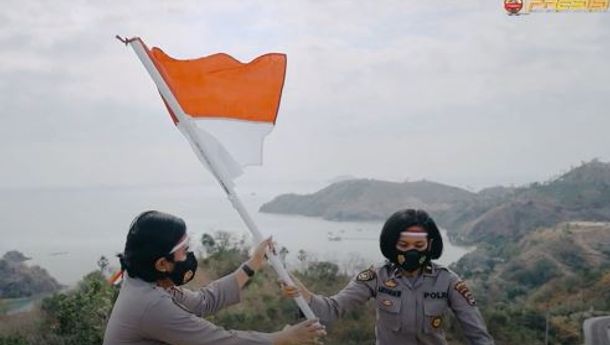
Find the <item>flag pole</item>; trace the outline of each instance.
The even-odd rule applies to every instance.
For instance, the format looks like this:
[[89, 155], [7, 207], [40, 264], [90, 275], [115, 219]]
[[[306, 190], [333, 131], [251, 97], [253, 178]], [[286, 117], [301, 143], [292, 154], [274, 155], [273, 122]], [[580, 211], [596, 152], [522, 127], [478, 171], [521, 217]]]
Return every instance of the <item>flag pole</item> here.
[[[194, 124], [191, 119], [187, 116], [149, 56], [143, 42], [139, 38], [123, 39], [117, 36], [117, 38], [127, 45], [130, 45], [157, 86], [159, 91], [178, 121], [176, 125], [183, 133], [192, 146], [196, 154], [203, 164], [207, 165], [210, 170], [225, 192], [229, 200], [238, 213], [253, 236], [256, 242], [262, 242], [263, 236], [235, 191], [232, 184], [224, 179], [221, 172], [215, 166], [213, 161], [209, 159], [204, 147], [196, 140]], [[291, 285], [295, 285], [292, 279], [276, 253], [267, 249], [267, 256], [272, 266], [281, 280]], [[302, 296], [298, 296], [293, 298], [307, 319], [315, 319], [316, 317], [310, 307]]]

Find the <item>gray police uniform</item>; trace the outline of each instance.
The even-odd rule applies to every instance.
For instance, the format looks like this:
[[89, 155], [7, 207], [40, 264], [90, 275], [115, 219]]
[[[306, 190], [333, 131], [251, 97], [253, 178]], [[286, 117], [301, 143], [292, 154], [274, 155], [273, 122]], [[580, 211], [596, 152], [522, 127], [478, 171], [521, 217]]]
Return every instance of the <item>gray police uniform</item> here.
[[448, 269], [434, 263], [426, 267], [422, 275], [413, 281], [400, 275], [400, 270], [393, 264], [387, 262], [381, 265], [363, 271], [342, 290], [332, 297], [314, 295], [309, 304], [322, 323], [328, 325], [353, 307], [364, 303], [371, 298], [375, 298], [376, 312], [376, 321], [375, 332], [377, 345], [415, 344], [420, 345], [435, 345], [446, 344], [443, 328], [446, 311], [451, 309], [461, 324], [464, 335], [472, 345], [493, 345], [493, 340], [487, 331], [482, 317], [476, 305], [475, 300], [467, 286], [457, 275]]
[[211, 323], [202, 318], [215, 313], [222, 308], [239, 302], [241, 297], [239, 285], [232, 274], [222, 278], [197, 291], [192, 291], [177, 287], [166, 289], [159, 287], [154, 283], [149, 283], [142, 280], [128, 277], [125, 273], [125, 278], [107, 326], [104, 338], [103, 345], [142, 345], [175, 344], [185, 345], [206, 344], [226, 345], [231, 344], [272, 344], [271, 334], [255, 332], [226, 330]]

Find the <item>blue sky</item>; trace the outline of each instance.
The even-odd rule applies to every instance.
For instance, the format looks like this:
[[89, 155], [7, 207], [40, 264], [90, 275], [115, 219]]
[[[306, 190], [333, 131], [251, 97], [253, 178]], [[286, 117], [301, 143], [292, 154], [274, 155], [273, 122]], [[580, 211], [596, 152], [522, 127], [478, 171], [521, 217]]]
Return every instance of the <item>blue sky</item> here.
[[0, 115], [5, 125], [0, 126], [0, 187], [106, 186], [211, 183], [180, 133], [175, 130], [151, 81], [133, 53], [113, 38], [115, 34], [141, 36], [149, 45], [161, 47], [172, 56], [186, 59], [224, 51], [245, 62], [272, 50], [288, 54], [288, 73], [277, 126], [266, 142], [264, 166], [251, 168], [236, 184], [252, 184], [329, 179], [340, 174], [400, 181], [424, 178], [475, 189], [498, 184], [519, 184], [546, 179], [594, 157], [610, 162], [610, 98], [610, 24], [607, 13], [539, 13], [517, 17], [505, 16], [501, 1], [442, 2], [438, 1], [395, 1], [373, 2], [339, 1], [136, 1], [132, 2], [90, 1], [8, 1], [0, 14]]

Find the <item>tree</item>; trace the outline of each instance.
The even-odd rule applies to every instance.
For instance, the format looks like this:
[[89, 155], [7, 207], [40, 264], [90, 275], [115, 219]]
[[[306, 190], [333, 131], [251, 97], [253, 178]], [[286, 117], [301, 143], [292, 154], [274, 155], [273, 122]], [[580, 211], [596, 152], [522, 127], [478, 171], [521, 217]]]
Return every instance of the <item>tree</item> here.
[[53, 344], [71, 345], [84, 344], [102, 344], [104, 331], [114, 302], [119, 290], [109, 285], [99, 270], [89, 274], [82, 280], [74, 291], [56, 294], [43, 300], [42, 309], [46, 316], [47, 330], [44, 334], [49, 338], [44, 343]]
[[206, 233], [204, 233], [201, 238], [201, 243], [205, 250], [206, 254], [210, 254], [213, 253], [216, 244], [214, 239], [210, 234]]
[[104, 256], [103, 255], [98, 259], [97, 264], [97, 265], [101, 273], [104, 275], [108, 269], [109, 263], [108, 259]]

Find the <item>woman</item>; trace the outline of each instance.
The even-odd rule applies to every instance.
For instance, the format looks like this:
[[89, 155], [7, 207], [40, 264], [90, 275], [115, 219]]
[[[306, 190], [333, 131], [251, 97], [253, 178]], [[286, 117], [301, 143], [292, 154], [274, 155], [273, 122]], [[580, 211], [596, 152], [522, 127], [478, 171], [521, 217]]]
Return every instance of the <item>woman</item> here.
[[127, 237], [124, 253], [120, 256], [122, 268], [127, 272], [107, 326], [104, 338], [104, 345], [127, 345], [178, 344], [182, 345], [209, 344], [221, 345], [228, 344], [304, 344], [313, 342], [315, 338], [325, 334], [323, 327], [312, 320], [292, 326], [288, 326], [281, 331], [273, 333], [225, 330], [202, 318], [240, 301], [240, 291], [251, 276], [265, 264], [265, 250], [271, 247], [271, 240], [267, 239], [257, 246], [251, 258], [233, 273], [215, 281], [197, 291], [191, 291], [180, 286], [192, 280], [197, 268], [197, 261], [193, 252], [189, 250], [189, 242], [184, 221], [177, 217], [156, 211], [147, 211], [138, 216], [131, 224]]
[[406, 209], [396, 212], [384, 224], [380, 237], [380, 248], [387, 261], [380, 265], [372, 267], [360, 273], [342, 290], [330, 298], [313, 294], [297, 281], [299, 288], [284, 285], [284, 294], [291, 297], [302, 294], [323, 324], [330, 324], [353, 307], [364, 303], [371, 298], [375, 299], [376, 313], [376, 344], [381, 345], [410, 344], [426, 345], [446, 344], [443, 327], [446, 311], [451, 309], [461, 324], [465, 336], [472, 345], [491, 345], [493, 341], [486, 328], [473, 296], [466, 284], [452, 271], [430, 261], [440, 257], [443, 249], [442, 239], [436, 224], [428, 214], [421, 210]]

